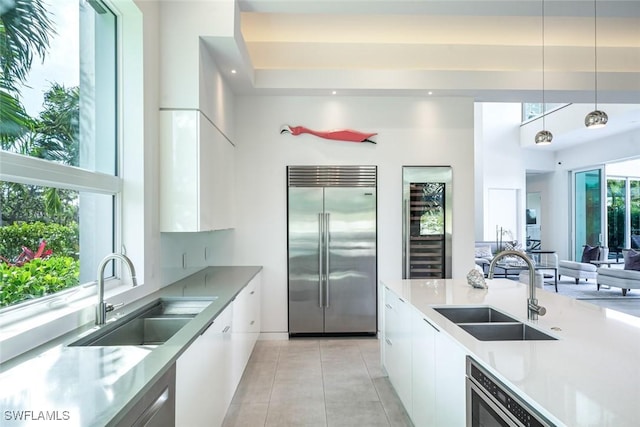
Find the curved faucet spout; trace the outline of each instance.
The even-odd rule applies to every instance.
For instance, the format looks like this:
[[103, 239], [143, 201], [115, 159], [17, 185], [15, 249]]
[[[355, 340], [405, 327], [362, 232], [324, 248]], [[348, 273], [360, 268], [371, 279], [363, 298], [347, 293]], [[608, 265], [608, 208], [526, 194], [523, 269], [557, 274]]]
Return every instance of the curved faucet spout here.
[[493, 258], [489, 266], [488, 278], [493, 280], [494, 270], [499, 260], [507, 256], [514, 256], [524, 260], [529, 271], [529, 297], [527, 303], [527, 307], [528, 319], [533, 320], [537, 320], [539, 315], [544, 315], [546, 312], [546, 308], [539, 305], [536, 297], [535, 274], [535, 267], [531, 259], [520, 251], [511, 250], [507, 250], [500, 253]]
[[131, 260], [125, 255], [117, 253], [112, 253], [103, 258], [98, 267], [97, 280], [98, 303], [96, 307], [96, 316], [95, 325], [103, 325], [106, 321], [106, 314], [114, 309], [113, 305], [104, 303], [104, 271], [109, 261], [114, 260], [119, 260], [128, 267], [132, 282], [132, 286], [137, 286], [137, 281], [135, 268]]

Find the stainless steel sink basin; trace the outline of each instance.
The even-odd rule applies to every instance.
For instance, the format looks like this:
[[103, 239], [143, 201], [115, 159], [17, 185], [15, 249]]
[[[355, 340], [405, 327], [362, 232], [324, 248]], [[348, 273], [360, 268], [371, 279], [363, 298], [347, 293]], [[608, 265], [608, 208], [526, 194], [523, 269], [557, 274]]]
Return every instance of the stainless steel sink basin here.
[[163, 344], [210, 304], [217, 297], [209, 298], [178, 298], [160, 298], [129, 314], [68, 345], [71, 346], [146, 346]]
[[483, 323], [506, 322], [519, 322], [515, 319], [489, 306], [477, 306], [469, 307], [466, 306], [462, 307], [434, 307], [434, 310], [438, 312], [445, 317], [456, 324], [465, 323]]
[[461, 324], [457, 325], [480, 341], [512, 341], [517, 340], [521, 341], [538, 340], [556, 340], [558, 339], [528, 325], [518, 322], [512, 323], [489, 323]]

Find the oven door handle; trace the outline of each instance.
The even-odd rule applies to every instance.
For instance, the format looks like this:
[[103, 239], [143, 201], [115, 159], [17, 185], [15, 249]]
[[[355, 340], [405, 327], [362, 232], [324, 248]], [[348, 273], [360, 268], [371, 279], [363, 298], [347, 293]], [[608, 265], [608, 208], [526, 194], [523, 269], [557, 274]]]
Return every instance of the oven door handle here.
[[522, 427], [521, 423], [511, 417], [511, 415], [494, 402], [494, 400], [491, 396], [487, 394], [468, 377], [466, 377], [467, 401], [467, 427], [478, 427], [473, 423], [474, 419], [478, 417], [476, 413], [474, 418], [473, 410], [475, 405], [473, 403], [473, 394], [475, 393], [479, 399], [481, 399], [507, 426], [514, 427]]

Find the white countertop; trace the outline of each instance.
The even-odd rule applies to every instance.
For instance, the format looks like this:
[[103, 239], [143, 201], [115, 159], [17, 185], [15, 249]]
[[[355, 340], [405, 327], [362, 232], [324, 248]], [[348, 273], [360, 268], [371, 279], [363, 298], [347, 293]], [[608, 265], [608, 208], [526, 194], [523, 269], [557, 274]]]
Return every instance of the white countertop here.
[[[475, 358], [553, 421], [573, 427], [592, 426], [639, 426], [640, 412], [636, 406], [640, 401], [640, 318], [566, 297], [547, 290], [537, 290], [538, 303], [547, 308], [547, 313], [536, 321], [528, 321], [526, 307], [528, 288], [523, 284], [507, 279], [487, 280], [489, 289], [474, 289], [467, 284], [465, 279], [445, 279], [441, 280], [399, 280], [382, 283], [406, 300], [467, 350], [468, 354]], [[491, 305], [559, 339], [555, 341], [479, 341], [431, 308], [440, 305]]]
[[[0, 366], [0, 425], [9, 427], [33, 425], [95, 426], [115, 425], [126, 412], [173, 363], [188, 346], [250, 281], [260, 271], [261, 267], [209, 267], [120, 309], [126, 314], [159, 297], [180, 296], [218, 296], [211, 304], [164, 344], [154, 348], [142, 346], [82, 347], [66, 347], [88, 330], [95, 328], [92, 324], [83, 326], [50, 344], [47, 350], [40, 353], [32, 351]], [[46, 416], [54, 416], [54, 421], [41, 421]], [[21, 421], [17, 420], [17, 416], [30, 417]]]

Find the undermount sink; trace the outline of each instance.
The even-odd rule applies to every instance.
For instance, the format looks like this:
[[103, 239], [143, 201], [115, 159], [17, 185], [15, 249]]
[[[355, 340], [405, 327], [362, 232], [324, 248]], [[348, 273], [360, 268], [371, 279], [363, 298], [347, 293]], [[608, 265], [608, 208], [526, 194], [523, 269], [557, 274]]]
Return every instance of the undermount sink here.
[[466, 324], [459, 324], [460, 327], [480, 341], [519, 341], [542, 340], [556, 340], [558, 339], [528, 325], [518, 322], [514, 323], [488, 323]]
[[516, 319], [488, 306], [478, 306], [468, 307], [434, 307], [434, 310], [438, 312], [445, 317], [456, 324], [461, 323], [482, 323], [505, 322], [517, 322]]
[[447, 306], [445, 307], [433, 307], [433, 309], [477, 339], [481, 341], [512, 341], [516, 340], [520, 341], [539, 340], [557, 340], [557, 338], [547, 334], [489, 306]]
[[154, 346], [163, 344], [218, 297], [204, 298], [177, 298], [160, 298], [129, 314], [68, 345], [70, 346]]

